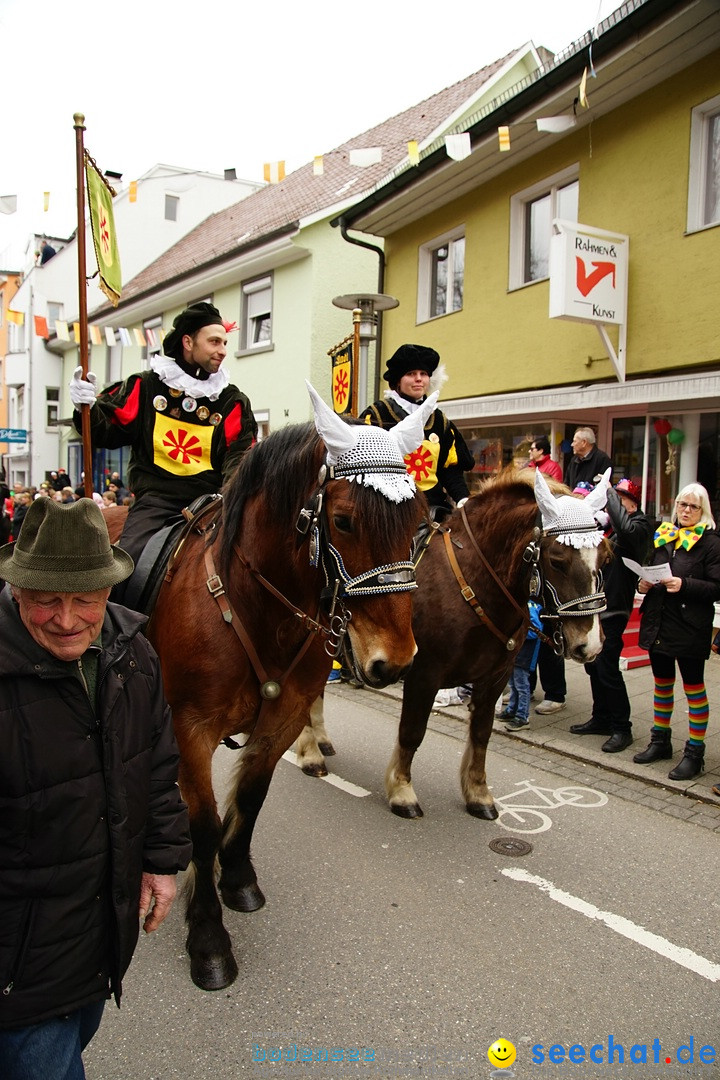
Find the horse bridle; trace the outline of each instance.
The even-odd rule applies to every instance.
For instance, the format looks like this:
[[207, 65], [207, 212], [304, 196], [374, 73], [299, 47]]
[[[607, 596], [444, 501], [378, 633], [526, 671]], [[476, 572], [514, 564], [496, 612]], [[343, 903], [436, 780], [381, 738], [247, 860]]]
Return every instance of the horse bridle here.
[[[204, 554], [208, 590], [218, 604], [224, 620], [232, 627], [241, 642], [260, 682], [260, 695], [267, 700], [273, 700], [280, 695], [283, 682], [299, 662], [317, 636], [324, 638], [324, 649], [328, 656], [336, 658], [341, 654], [345, 637], [352, 614], [342, 601], [358, 596], [381, 595], [410, 590], [417, 587], [414, 564], [410, 560], [378, 566], [353, 577], [347, 572], [340, 553], [331, 541], [324, 504], [324, 488], [329, 480], [357, 476], [373, 471], [405, 473], [404, 465], [356, 469], [322, 465], [318, 478], [318, 486], [298, 516], [296, 527], [301, 536], [309, 538], [310, 565], [321, 567], [325, 580], [318, 611], [314, 619], [289, 600], [250, 563], [237, 545], [233, 545], [234, 555], [252, 577], [295, 615], [307, 632], [307, 637], [285, 672], [277, 680], [269, 677], [246, 629], [227, 597], [224, 585], [215, 567], [211, 545], [207, 543]], [[324, 607], [328, 625], [319, 620]]]
[[[540, 630], [534, 631], [542, 642], [551, 646], [557, 656], [564, 655], [564, 638], [561, 619], [567, 617], [586, 617], [606, 610], [605, 595], [602, 588], [602, 573], [598, 571], [598, 590], [594, 593], [562, 603], [554, 586], [544, 578], [540, 564], [541, 540], [544, 536], [552, 536], [552, 530], [542, 530], [542, 516], [538, 513], [532, 536], [523, 553], [523, 561], [531, 565], [529, 600], [534, 600], [540, 605], [542, 621], [555, 620], [557, 624], [551, 636]], [[520, 626], [509, 636], [498, 629], [481, 606], [474, 591], [465, 581], [452, 548], [453, 542], [462, 547], [461, 542], [452, 540], [450, 530], [441, 526], [436, 530], [443, 532], [447, 555], [463, 596], [480, 620], [501, 642], [509, 652], [514, 651], [519, 645], [518, 637], [529, 623], [527, 607], [523, 609], [511, 595], [481, 550], [472, 532], [463, 506], [460, 511], [464, 527], [470, 542], [483, 565], [505, 597], [521, 618]], [[550, 596], [552, 607], [546, 601], [546, 589]]]

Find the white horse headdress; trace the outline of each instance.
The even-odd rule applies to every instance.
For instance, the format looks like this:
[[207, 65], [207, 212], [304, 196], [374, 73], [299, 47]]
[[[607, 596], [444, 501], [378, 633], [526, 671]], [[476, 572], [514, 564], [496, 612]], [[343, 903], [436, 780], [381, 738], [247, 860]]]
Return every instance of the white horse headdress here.
[[596, 512], [602, 510], [606, 504], [611, 470], [607, 469], [602, 478], [592, 491], [583, 499], [570, 495], [553, 496], [541, 471], [535, 469], [535, 497], [541, 512], [543, 532], [559, 542], [578, 549], [598, 547], [604, 538], [595, 516]]
[[436, 406], [438, 393], [431, 395], [421, 407], [388, 431], [378, 427], [364, 424], [347, 424], [330, 408], [306, 379], [307, 388], [313, 404], [316, 429], [323, 439], [327, 448], [326, 465], [333, 468], [333, 476], [341, 476], [376, 490], [395, 503], [414, 497], [416, 489], [415, 481], [407, 472], [403, 456], [416, 448], [423, 442], [425, 422]]

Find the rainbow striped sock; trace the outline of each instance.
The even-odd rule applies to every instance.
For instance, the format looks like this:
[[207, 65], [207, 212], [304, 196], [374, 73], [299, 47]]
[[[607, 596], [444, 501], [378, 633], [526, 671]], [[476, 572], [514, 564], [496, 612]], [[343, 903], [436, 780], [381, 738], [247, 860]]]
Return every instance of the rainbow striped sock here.
[[654, 721], [653, 726], [654, 730], [669, 731], [674, 704], [674, 679], [664, 679], [656, 676], [654, 680]]
[[709, 708], [705, 683], [695, 685], [683, 684], [684, 690], [687, 697], [689, 710], [689, 742], [699, 746], [703, 746], [709, 717]]

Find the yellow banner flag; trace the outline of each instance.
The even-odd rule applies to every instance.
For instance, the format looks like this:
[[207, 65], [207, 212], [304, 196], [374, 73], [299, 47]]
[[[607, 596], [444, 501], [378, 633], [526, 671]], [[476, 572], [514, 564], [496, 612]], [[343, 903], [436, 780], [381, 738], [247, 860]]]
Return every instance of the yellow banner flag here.
[[499, 151], [504, 152], [510, 150], [510, 132], [508, 126], [499, 126], [498, 129]]
[[269, 183], [280, 183], [285, 177], [285, 160], [276, 162], [265, 163], [263, 167], [263, 172], [264, 180]]
[[144, 334], [141, 328], [135, 327], [133, 330], [133, 334], [135, 338], [136, 344], [141, 347], [145, 346], [147, 342]]
[[9, 308], [7, 310], [7, 320], [12, 323], [16, 325], [22, 326], [24, 323], [24, 313], [13, 310]]
[[98, 345], [102, 344], [102, 335], [101, 330], [99, 326], [92, 325], [89, 329], [90, 329], [90, 338], [93, 345]]
[[120, 263], [114, 219], [111, 193], [104, 179], [94, 166], [86, 151], [85, 157], [86, 175], [92, 237], [96, 255], [101, 289], [113, 305], [117, 306], [121, 295], [122, 283]]
[[131, 181], [129, 185], [129, 202], [134, 204], [137, 200], [137, 181]]
[[73, 322], [72, 327], [73, 325], [73, 331], [75, 340], [78, 344], [81, 338], [80, 323], [78, 322]]
[[50, 192], [46, 190], [43, 194], [43, 209], [46, 213], [49, 209]]
[[316, 155], [313, 160], [313, 174], [317, 176], [324, 174], [324, 166], [323, 155]]
[[416, 140], [410, 140], [407, 145], [410, 165], [419, 165], [420, 159], [418, 144]]
[[583, 72], [578, 93], [578, 100], [580, 105], [585, 108], [589, 108], [588, 103], [586, 89], [588, 71], [587, 66]]

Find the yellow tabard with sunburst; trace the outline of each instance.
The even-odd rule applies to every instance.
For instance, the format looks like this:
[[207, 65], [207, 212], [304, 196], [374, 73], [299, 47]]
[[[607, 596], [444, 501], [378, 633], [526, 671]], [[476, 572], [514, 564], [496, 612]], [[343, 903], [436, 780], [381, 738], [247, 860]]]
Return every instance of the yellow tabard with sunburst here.
[[156, 413], [153, 435], [154, 457], [154, 464], [167, 471], [180, 476], [194, 475], [211, 469], [211, 444], [214, 427], [190, 424], [183, 420]]
[[424, 491], [433, 488], [437, 483], [437, 467], [440, 450], [440, 444], [436, 436], [432, 441], [428, 439], [423, 441], [417, 449], [403, 457], [408, 472], [414, 479], [419, 489]]

